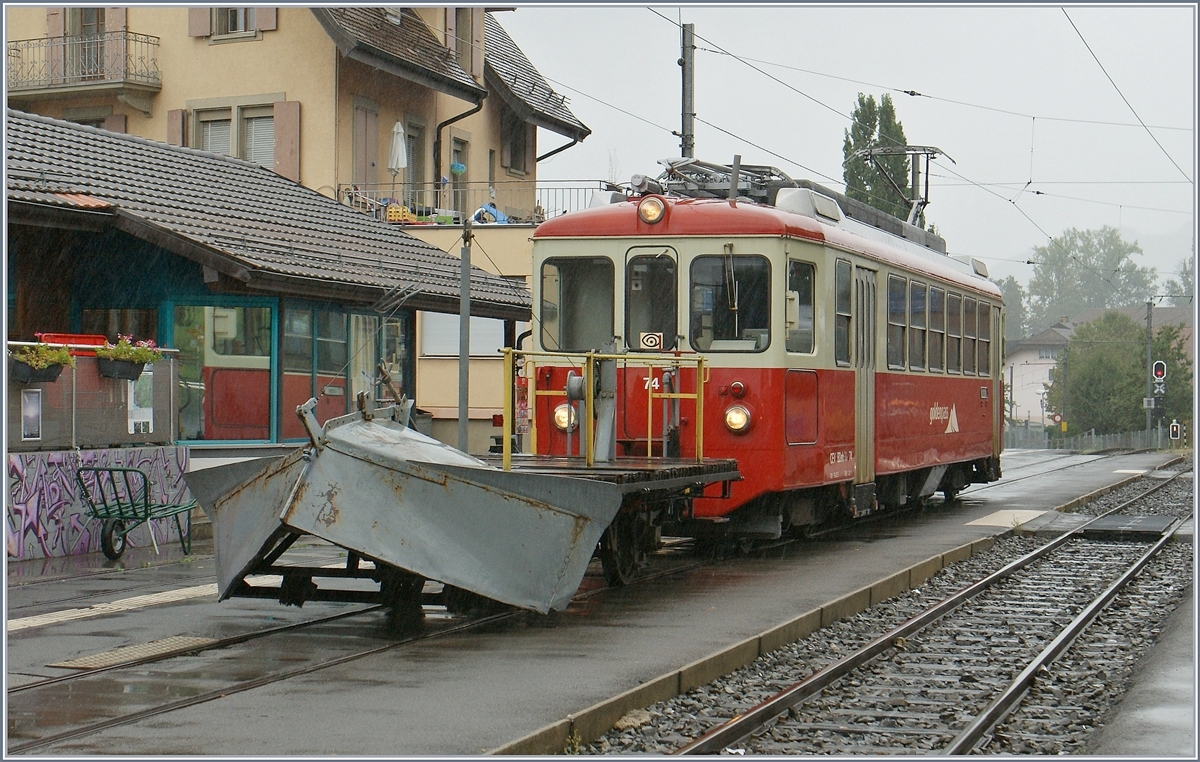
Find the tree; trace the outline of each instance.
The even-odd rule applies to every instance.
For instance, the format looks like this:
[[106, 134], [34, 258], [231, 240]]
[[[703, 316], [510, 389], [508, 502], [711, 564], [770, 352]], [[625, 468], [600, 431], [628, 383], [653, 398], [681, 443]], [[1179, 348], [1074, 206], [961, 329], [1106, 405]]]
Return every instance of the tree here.
[[1143, 304], [1153, 291], [1158, 277], [1154, 268], [1137, 266], [1131, 259], [1132, 255], [1142, 253], [1137, 243], [1124, 241], [1115, 228], [1107, 226], [1098, 230], [1082, 231], [1072, 228], [1045, 246], [1034, 247], [1034, 274], [1028, 286], [1030, 328], [1035, 331], [1051, 326], [1062, 316], [1073, 316], [1091, 307], [1106, 308]]
[[[853, 122], [850, 128], [845, 131], [843, 147], [844, 163], [843, 177], [849, 197], [863, 202], [901, 219], [906, 219], [910, 208], [909, 173], [910, 163], [907, 154], [877, 156], [876, 161], [883, 167], [884, 173], [867, 157], [852, 158], [855, 152], [863, 148], [907, 146], [907, 142], [902, 125], [897, 121], [893, 103], [889, 94], [884, 94], [878, 105], [873, 96], [859, 93], [856, 106], [851, 115]], [[888, 178], [903, 192], [899, 194]]]
[[1173, 306], [1186, 306], [1191, 304], [1195, 291], [1195, 256], [1189, 256], [1180, 261], [1174, 273], [1178, 277], [1167, 280], [1164, 293], [1170, 295]]
[[1019, 341], [1029, 335], [1028, 315], [1026, 305], [1027, 294], [1021, 284], [1011, 275], [1002, 281], [992, 280], [1002, 293], [1005, 306], [1005, 340], [1009, 342]]
[[[1096, 321], [1078, 326], [1052, 371], [1046, 399], [1046, 410], [1061, 414], [1071, 433], [1081, 433], [1094, 429], [1098, 434], [1118, 433], [1145, 429], [1145, 412], [1142, 402], [1146, 392], [1148, 370], [1146, 366], [1146, 326], [1118, 312], [1109, 312]], [[1186, 342], [1178, 326], [1164, 326], [1156, 330], [1151, 343], [1152, 359], [1165, 361], [1167, 368], [1167, 392], [1163, 400], [1165, 420], [1191, 421], [1192, 412], [1192, 372], [1186, 349]]]

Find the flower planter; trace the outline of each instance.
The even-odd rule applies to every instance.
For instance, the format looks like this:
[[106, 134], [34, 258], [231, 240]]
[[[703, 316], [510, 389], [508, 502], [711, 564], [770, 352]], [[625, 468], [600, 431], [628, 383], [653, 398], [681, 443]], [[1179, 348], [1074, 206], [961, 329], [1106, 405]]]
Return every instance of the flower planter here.
[[48, 383], [56, 381], [63, 368], [62, 364], [51, 364], [44, 368], [36, 369], [23, 362], [14, 360], [10, 367], [10, 378], [22, 384], [39, 383]]
[[139, 378], [143, 371], [145, 363], [139, 363], [127, 360], [119, 360], [97, 357], [97, 365], [99, 374], [103, 377], [135, 381]]

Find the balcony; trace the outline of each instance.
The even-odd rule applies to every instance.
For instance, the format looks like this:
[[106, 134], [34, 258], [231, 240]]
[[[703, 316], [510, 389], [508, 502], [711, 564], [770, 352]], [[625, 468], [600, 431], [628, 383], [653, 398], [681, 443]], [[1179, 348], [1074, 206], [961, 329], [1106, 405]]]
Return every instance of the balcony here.
[[12, 41], [7, 44], [8, 98], [11, 103], [52, 98], [67, 98], [85, 94], [114, 94], [125, 103], [149, 114], [151, 96], [161, 90], [161, 75], [157, 60], [159, 38], [126, 31], [112, 31], [103, 33]]
[[474, 216], [474, 223], [538, 224], [556, 216], [588, 207], [598, 197], [607, 203], [612, 193], [621, 191], [606, 181], [562, 181], [520, 182], [456, 182], [442, 186], [432, 183], [418, 184], [394, 183], [339, 185], [339, 198], [343, 203], [380, 220], [409, 225], [461, 224], [466, 216]]

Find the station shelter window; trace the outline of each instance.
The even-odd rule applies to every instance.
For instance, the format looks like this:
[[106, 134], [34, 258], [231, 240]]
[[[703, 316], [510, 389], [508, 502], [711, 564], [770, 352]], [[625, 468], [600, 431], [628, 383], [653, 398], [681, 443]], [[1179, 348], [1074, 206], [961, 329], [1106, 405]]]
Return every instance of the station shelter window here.
[[950, 293], [947, 297], [947, 332], [946, 365], [947, 371], [953, 373], [960, 373], [962, 369], [961, 360], [962, 338], [962, 299], [961, 295]]
[[902, 277], [892, 275], [888, 276], [887, 298], [887, 363], [889, 368], [900, 369], [905, 368], [905, 343], [907, 322], [906, 317], [907, 307], [906, 280]]
[[693, 348], [700, 351], [738, 351], [751, 352], [765, 350], [770, 342], [770, 266], [767, 258], [756, 255], [732, 255], [731, 245], [726, 245], [726, 255], [697, 256], [691, 267], [690, 341]]
[[279, 408], [281, 435], [285, 440], [308, 436], [294, 409], [313, 398], [317, 399], [315, 414], [319, 424], [352, 410], [354, 396], [367, 388], [368, 382], [362, 378], [374, 379], [378, 353], [379, 317], [371, 315], [349, 315], [343, 311], [285, 302], [282, 312], [281, 369]]
[[976, 374], [976, 348], [977, 304], [976, 300], [971, 298], [964, 298], [963, 305], [963, 373], [968, 374]]
[[840, 366], [850, 366], [850, 351], [851, 295], [852, 267], [850, 262], [843, 260], [837, 260], [835, 266], [834, 311], [834, 352], [836, 364]]
[[945, 335], [945, 293], [942, 289], [929, 288], [928, 337], [928, 370], [933, 371], [943, 371], [944, 364], [943, 360]]
[[627, 253], [625, 292], [625, 339], [630, 350], [652, 351], [675, 350], [678, 330], [676, 253], [671, 247], [657, 246], [653, 247], [635, 247]]
[[815, 334], [814, 327], [814, 290], [815, 268], [810, 262], [788, 261], [788, 279], [786, 299], [786, 348], [787, 352], [810, 353], [814, 351]]
[[541, 347], [547, 351], [583, 351], [599, 349], [611, 342], [614, 335], [614, 263], [608, 257], [588, 258], [557, 258], [545, 260], [541, 269], [541, 303], [539, 313], [541, 325]]
[[911, 281], [909, 287], [909, 367], [913, 370], [924, 370], [926, 362], [926, 342], [927, 306], [926, 302], [927, 290], [927, 285], [916, 281]]
[[175, 306], [173, 317], [173, 346], [179, 350], [180, 388], [178, 398], [180, 440], [270, 440], [271, 343], [272, 311], [270, 307], [234, 306]]

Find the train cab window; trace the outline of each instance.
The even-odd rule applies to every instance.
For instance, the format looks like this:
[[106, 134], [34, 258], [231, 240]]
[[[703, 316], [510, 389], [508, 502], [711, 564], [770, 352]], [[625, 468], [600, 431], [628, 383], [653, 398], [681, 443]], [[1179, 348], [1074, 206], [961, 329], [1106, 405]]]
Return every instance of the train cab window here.
[[907, 322], [906, 317], [907, 308], [906, 289], [906, 281], [903, 277], [893, 276], [888, 276], [887, 297], [887, 363], [889, 368], [900, 369], [905, 368], [905, 338]]
[[943, 356], [945, 333], [945, 292], [937, 288], [929, 288], [928, 337], [928, 370], [933, 371], [942, 371], [944, 367]]
[[834, 352], [836, 364], [840, 366], [849, 366], [850, 362], [851, 283], [852, 279], [852, 266], [848, 261], [838, 260], [835, 265], [834, 334]]
[[539, 317], [541, 324], [541, 346], [548, 351], [583, 351], [599, 349], [612, 341], [614, 334], [614, 263], [608, 257], [590, 258], [560, 258], [550, 259], [543, 263], [541, 275], [541, 303]]
[[977, 315], [977, 303], [975, 299], [965, 298], [963, 302], [963, 374], [976, 374], [976, 337]]
[[921, 370], [925, 369], [926, 337], [926, 301], [927, 285], [912, 280], [909, 291], [909, 367], [913, 370]]
[[786, 299], [786, 348], [787, 352], [810, 353], [814, 351], [814, 284], [815, 269], [813, 264], [803, 262], [789, 261], [788, 279]]
[[981, 376], [990, 376], [990, 347], [991, 325], [990, 321], [991, 313], [990, 305], [980, 302], [978, 306], [978, 323], [977, 327], [978, 353], [978, 371]]
[[732, 255], [732, 245], [727, 245], [725, 256], [702, 256], [694, 259], [691, 268], [690, 342], [698, 351], [762, 351], [770, 344], [770, 268], [767, 259], [761, 256]]
[[675, 254], [673, 249], [661, 246], [632, 248], [627, 256], [625, 292], [625, 339], [629, 349], [637, 351], [662, 351], [675, 349], [677, 332], [677, 280]]
[[946, 312], [947, 316], [946, 370], [950, 373], [961, 373], [962, 296], [952, 293], [947, 296]]

